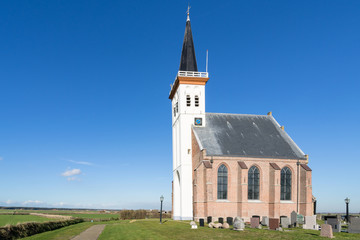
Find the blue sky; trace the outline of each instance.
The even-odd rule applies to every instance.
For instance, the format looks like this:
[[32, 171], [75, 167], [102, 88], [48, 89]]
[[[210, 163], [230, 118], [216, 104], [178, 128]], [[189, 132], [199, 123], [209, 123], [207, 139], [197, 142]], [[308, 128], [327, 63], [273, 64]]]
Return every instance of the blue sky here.
[[[0, 180], [1, 184], [0, 205], [9, 206], [89, 207], [94, 208], [158, 208], [160, 194], [165, 196], [164, 209], [171, 209], [172, 154], [171, 149], [171, 107], [168, 94], [179, 65], [188, 1], [0, 1]], [[310, 155], [309, 164], [313, 171], [313, 193], [318, 200], [318, 210], [324, 212], [345, 211], [344, 198], [350, 197], [350, 211], [360, 212], [360, 192], [358, 188], [359, 161], [360, 75], [360, 1], [210, 1], [191, 1], [191, 20], [199, 71], [205, 71], [205, 53], [209, 50], [209, 81], [206, 88], [206, 112], [262, 114], [272, 111], [274, 116], [305, 153]]]

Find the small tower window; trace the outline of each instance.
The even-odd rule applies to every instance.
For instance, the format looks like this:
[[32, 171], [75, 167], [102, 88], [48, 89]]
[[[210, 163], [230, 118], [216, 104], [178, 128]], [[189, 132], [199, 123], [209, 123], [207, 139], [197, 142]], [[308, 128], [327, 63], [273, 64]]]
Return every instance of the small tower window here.
[[187, 105], [188, 107], [191, 106], [191, 100], [190, 95], [187, 95], [186, 98]]
[[199, 107], [199, 98], [196, 94], [195, 99], [195, 107]]
[[176, 104], [176, 113], [178, 113], [178, 101]]

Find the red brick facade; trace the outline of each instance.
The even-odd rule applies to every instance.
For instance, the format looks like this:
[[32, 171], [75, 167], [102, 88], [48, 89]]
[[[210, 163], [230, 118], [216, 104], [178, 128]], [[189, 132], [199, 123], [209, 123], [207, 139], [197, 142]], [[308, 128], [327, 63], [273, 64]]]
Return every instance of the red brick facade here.
[[[252, 215], [273, 217], [288, 216], [289, 218], [292, 211], [296, 211], [305, 216], [313, 215], [312, 189], [311, 176], [312, 172], [306, 165], [309, 160], [297, 159], [285, 159], [263, 158], [216, 156], [207, 156], [206, 150], [200, 150], [199, 145], [193, 133], [192, 134], [192, 157], [193, 179], [193, 211], [195, 220], [212, 216], [215, 221], [220, 217], [232, 217], [239, 216], [248, 221]], [[248, 170], [255, 165], [260, 170], [260, 193], [259, 200], [248, 200]], [[228, 175], [227, 200], [217, 200], [217, 174], [218, 168], [223, 164], [228, 168]], [[282, 167], [288, 167], [291, 171], [292, 175], [291, 180], [291, 200], [285, 201], [280, 200], [281, 183], [280, 182], [281, 175], [280, 175]], [[298, 162], [305, 165], [297, 165]], [[299, 195], [299, 201], [296, 199]]]

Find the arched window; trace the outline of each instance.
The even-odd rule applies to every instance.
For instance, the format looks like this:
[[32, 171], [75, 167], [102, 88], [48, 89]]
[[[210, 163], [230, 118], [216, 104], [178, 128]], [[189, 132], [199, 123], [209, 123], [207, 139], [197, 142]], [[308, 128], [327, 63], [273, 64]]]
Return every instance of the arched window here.
[[291, 171], [288, 167], [284, 167], [281, 171], [281, 199], [279, 200], [291, 200], [291, 179], [292, 175]]
[[259, 199], [259, 186], [260, 180], [259, 175], [260, 177], [259, 170], [256, 166], [253, 166], [249, 169], [248, 174], [248, 199], [252, 200], [256, 200]]
[[217, 181], [218, 191], [217, 193], [218, 199], [227, 199], [227, 191], [228, 175], [228, 171], [226, 166], [222, 164], [218, 169], [218, 177]]

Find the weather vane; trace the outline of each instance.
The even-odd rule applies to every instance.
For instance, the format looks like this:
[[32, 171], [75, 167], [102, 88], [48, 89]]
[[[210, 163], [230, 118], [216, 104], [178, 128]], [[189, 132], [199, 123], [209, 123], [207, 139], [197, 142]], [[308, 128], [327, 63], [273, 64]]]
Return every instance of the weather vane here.
[[187, 21], [190, 21], [189, 15], [190, 9], [191, 8], [189, 4], [188, 3], [188, 8], [186, 12], [187, 12]]

